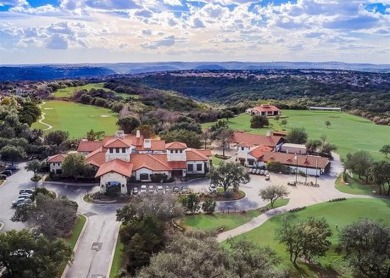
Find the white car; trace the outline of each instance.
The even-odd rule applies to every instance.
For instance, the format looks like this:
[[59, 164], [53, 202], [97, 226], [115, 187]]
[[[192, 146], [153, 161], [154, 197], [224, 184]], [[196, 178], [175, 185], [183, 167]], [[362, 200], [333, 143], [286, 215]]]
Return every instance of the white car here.
[[154, 186], [153, 185], [149, 185], [148, 188], [148, 193], [152, 193], [150, 194], [154, 193], [155, 189], [154, 191]]
[[22, 198], [18, 198], [18, 199], [12, 202], [12, 207], [19, 207], [32, 202], [31, 199], [27, 198], [28, 199]]
[[134, 195], [137, 195], [139, 191], [137, 187], [134, 187], [132, 191], [133, 196]]
[[217, 193], [217, 187], [214, 185], [210, 185], [209, 188], [210, 193]]
[[157, 188], [157, 193], [162, 194], [164, 194], [164, 189], [162, 185], [158, 185]]
[[141, 194], [146, 193], [147, 193], [147, 186], [145, 185], [141, 185], [141, 188], [140, 193], [143, 193]]

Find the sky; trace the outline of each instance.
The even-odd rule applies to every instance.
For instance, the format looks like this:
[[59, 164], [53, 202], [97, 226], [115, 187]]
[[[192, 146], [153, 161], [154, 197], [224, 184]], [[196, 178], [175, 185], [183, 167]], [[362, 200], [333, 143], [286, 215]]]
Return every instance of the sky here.
[[176, 61], [241, 61], [245, 62], [300, 61], [317, 62], [334, 61], [356, 63], [390, 64], [390, 0], [218, 0], [78, 0], [0, 0], [0, 64], [85, 63], [153, 62]]

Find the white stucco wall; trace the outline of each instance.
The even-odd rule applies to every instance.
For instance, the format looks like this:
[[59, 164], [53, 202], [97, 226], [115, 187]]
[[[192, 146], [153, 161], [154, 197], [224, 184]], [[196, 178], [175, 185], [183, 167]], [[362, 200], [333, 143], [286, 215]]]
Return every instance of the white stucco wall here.
[[151, 181], [150, 179], [150, 175], [153, 174], [163, 174], [167, 175], [168, 178], [171, 178], [171, 172], [169, 171], [153, 171], [149, 169], [145, 168], [140, 168], [142, 169], [138, 169], [135, 173], [136, 180], [141, 180], [141, 179], [140, 178], [141, 174], [148, 174], [148, 179], [146, 180], [142, 180], [143, 181]]
[[324, 169], [316, 168], [318, 169], [312, 168], [298, 167], [290, 166], [290, 169], [295, 172], [296, 167], [298, 169], [298, 173], [301, 172], [306, 174], [310, 176], [320, 175], [324, 173]]
[[114, 147], [114, 152], [112, 153], [109, 152], [109, 149], [107, 149], [105, 156], [105, 161], [107, 162], [116, 159], [118, 159], [129, 162], [130, 160], [131, 149], [130, 148], [126, 148], [125, 151], [125, 153], [122, 153], [122, 148], [119, 148], [119, 153], [116, 153], [116, 151]]
[[183, 150], [179, 150], [177, 151], [182, 151], [182, 153], [175, 153], [175, 150], [167, 150], [167, 157], [168, 161], [186, 161], [186, 152]]
[[56, 170], [61, 170], [62, 168], [62, 163], [56, 162], [52, 163], [49, 163], [50, 167], [50, 172], [56, 173]]
[[127, 177], [120, 174], [113, 172], [111, 172], [101, 176], [100, 181], [100, 192], [102, 193], [106, 192], [106, 184], [109, 182], [119, 182], [121, 185], [121, 193], [126, 194], [127, 192]]
[[242, 147], [238, 146], [237, 149], [237, 158], [241, 158], [246, 160], [248, 158], [248, 154], [250, 150], [250, 148], [244, 147]]
[[[202, 161], [187, 161], [187, 174], [204, 174], [205, 172], [204, 162]], [[193, 165], [193, 169], [192, 171], [188, 170], [188, 165]], [[201, 165], [201, 167], [202, 167], [200, 171], [197, 170], [197, 165]]]

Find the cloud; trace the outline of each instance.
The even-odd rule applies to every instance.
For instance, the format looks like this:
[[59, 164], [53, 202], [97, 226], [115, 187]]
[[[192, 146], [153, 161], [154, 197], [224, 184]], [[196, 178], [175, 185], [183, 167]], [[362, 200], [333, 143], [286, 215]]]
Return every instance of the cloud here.
[[67, 49], [68, 47], [68, 43], [66, 39], [62, 35], [58, 34], [54, 34], [48, 41], [46, 45], [46, 48], [51, 49]]
[[166, 37], [162, 39], [147, 43], [142, 44], [143, 49], [144, 48], [151, 49], [156, 49], [162, 47], [169, 47], [174, 45], [175, 43], [175, 36], [171, 35], [171, 36]]

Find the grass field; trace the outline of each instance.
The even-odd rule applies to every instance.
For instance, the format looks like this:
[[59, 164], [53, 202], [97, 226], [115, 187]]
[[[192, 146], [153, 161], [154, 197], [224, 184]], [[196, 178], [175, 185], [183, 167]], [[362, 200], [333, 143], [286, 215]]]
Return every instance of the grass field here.
[[[84, 89], [88, 91], [94, 88], [95, 89], [102, 89], [108, 92], [113, 92], [112, 90], [105, 88], [104, 87], [104, 83], [90, 83], [83, 86], [71, 87], [60, 89], [53, 93], [54, 97], [59, 98], [70, 98], [73, 94], [75, 91]], [[138, 99], [140, 95], [131, 95], [122, 93], [118, 93], [114, 92], [115, 94], [124, 98], [133, 97], [131, 98]]]
[[[180, 225], [186, 228], [197, 230], [212, 231], [216, 230], [219, 228], [223, 227], [225, 231], [233, 229], [248, 222], [261, 214], [260, 209], [247, 211], [245, 214], [239, 213], [216, 213], [212, 215], [201, 214], [195, 215], [191, 215], [187, 216], [180, 221]], [[289, 200], [287, 199], [277, 200], [274, 204], [274, 208], [286, 205]], [[270, 205], [266, 206], [269, 207]]]
[[123, 265], [124, 254], [123, 253], [123, 244], [120, 239], [119, 236], [115, 247], [114, 256], [110, 271], [109, 277], [111, 278], [115, 278], [120, 277], [120, 272], [121, 268]]
[[[365, 184], [365, 181], [358, 178], [358, 174], [357, 176], [355, 173], [353, 177], [348, 176], [347, 184], [343, 179], [343, 176], [341, 175], [337, 178], [335, 183], [336, 189], [337, 189], [342, 192], [350, 194], [363, 195], [376, 195], [372, 193], [375, 192], [379, 192], [379, 187], [373, 184]], [[384, 189], [386, 193], [388, 189], [387, 184]]]
[[[48, 102], [42, 106], [42, 112], [46, 114], [44, 122], [54, 127], [51, 130], [61, 130], [68, 131], [70, 135], [70, 138], [79, 138], [86, 135], [87, 132], [92, 129], [96, 131], [105, 131], [106, 135], [114, 134], [117, 129], [116, 123], [117, 119], [117, 115], [108, 109], [89, 105], [85, 105], [77, 103], [53, 100]], [[32, 128], [44, 129], [47, 127], [36, 121], [32, 126]]]
[[[322, 267], [329, 269], [321, 269], [322, 275], [326, 274], [329, 275], [320, 277], [335, 277], [335, 271], [342, 277], [350, 277], [349, 269], [345, 263], [341, 260], [341, 255], [335, 252], [335, 248], [338, 241], [338, 236], [340, 229], [362, 217], [373, 219], [382, 219], [388, 224], [390, 224], [390, 219], [389, 215], [390, 207], [390, 200], [382, 199], [350, 199], [345, 201], [319, 204], [311, 206], [304, 210], [293, 214], [287, 212], [287, 215], [292, 215], [298, 219], [304, 219], [310, 216], [319, 217], [325, 217], [332, 229], [333, 235], [331, 238], [332, 245], [331, 249], [327, 252], [327, 256], [318, 260]], [[283, 265], [289, 269], [293, 277], [319, 277], [314, 268], [302, 263], [298, 263], [299, 270], [295, 269], [293, 265], [289, 260], [289, 256], [285, 249], [285, 246], [277, 242], [275, 238], [275, 231], [281, 224], [286, 214], [273, 217], [261, 226], [238, 237], [244, 237], [250, 241], [263, 246], [269, 246], [276, 251], [281, 258]]]
[[[342, 112], [324, 111], [294, 110], [283, 110], [282, 115], [287, 121], [286, 129], [288, 130], [293, 127], [304, 127], [309, 135], [309, 139], [319, 139], [319, 136], [326, 135], [329, 142], [335, 144], [338, 148], [337, 152], [344, 158], [347, 153], [361, 150], [365, 150], [371, 153], [375, 159], [384, 159], [384, 155], [379, 153], [379, 149], [385, 144], [389, 143], [390, 133], [390, 127], [386, 126], [376, 125], [369, 120]], [[251, 133], [264, 134], [269, 130], [279, 130], [283, 129], [280, 125], [281, 120], [277, 121], [273, 119], [270, 120], [270, 127], [261, 129], [250, 129], [250, 120], [251, 116], [247, 114], [242, 114], [229, 120], [229, 127], [235, 130], [243, 130]], [[207, 123], [201, 126], [205, 129], [214, 123]], [[325, 121], [329, 120], [331, 124], [329, 128], [326, 128]]]

